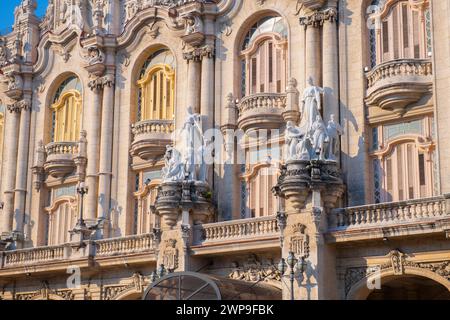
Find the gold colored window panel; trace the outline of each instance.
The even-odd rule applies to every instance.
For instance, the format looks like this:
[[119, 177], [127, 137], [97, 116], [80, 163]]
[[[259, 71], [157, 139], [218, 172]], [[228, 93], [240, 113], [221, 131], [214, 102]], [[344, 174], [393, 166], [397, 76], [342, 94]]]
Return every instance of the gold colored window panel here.
[[174, 116], [175, 78], [175, 71], [168, 65], [159, 64], [151, 68], [138, 82], [139, 90], [141, 90], [141, 117], [140, 121], [151, 120], [173, 120]]
[[82, 99], [80, 93], [75, 90], [71, 90], [64, 93], [51, 107], [54, 113], [53, 140], [55, 142], [71, 142], [78, 141], [81, 128], [82, 116]]

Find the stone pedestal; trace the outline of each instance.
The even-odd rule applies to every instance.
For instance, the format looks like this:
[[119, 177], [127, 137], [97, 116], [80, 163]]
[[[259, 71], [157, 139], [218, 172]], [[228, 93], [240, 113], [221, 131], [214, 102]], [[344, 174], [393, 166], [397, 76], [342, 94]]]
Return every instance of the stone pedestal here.
[[170, 272], [186, 271], [193, 270], [192, 263], [189, 257], [189, 248], [193, 242], [192, 233], [192, 226], [210, 222], [215, 213], [211, 201], [211, 194], [209, 186], [205, 182], [195, 181], [184, 181], [182, 182], [166, 182], [161, 184], [155, 204], [154, 211], [160, 218], [161, 237], [158, 250], [158, 266], [162, 265]]
[[[288, 162], [282, 169], [282, 173], [278, 184], [275, 188], [277, 195], [285, 199], [285, 222], [282, 229], [282, 257], [286, 259], [291, 251], [297, 259], [304, 258], [307, 263], [303, 274], [296, 268], [294, 286], [294, 300], [303, 300], [333, 299], [337, 297], [335, 258], [334, 249], [324, 242], [324, 234], [327, 229], [327, 214], [336, 206], [344, 191], [344, 186], [340, 176], [340, 172], [336, 162], [315, 160], [309, 161], [296, 160]], [[283, 286], [283, 299], [291, 299], [290, 286], [288, 275], [289, 269], [284, 276], [287, 286]]]

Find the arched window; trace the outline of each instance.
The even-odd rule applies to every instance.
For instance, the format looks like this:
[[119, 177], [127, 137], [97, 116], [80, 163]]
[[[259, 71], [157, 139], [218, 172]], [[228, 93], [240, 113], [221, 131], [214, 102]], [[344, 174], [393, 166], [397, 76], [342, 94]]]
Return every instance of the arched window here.
[[435, 183], [436, 170], [435, 161], [435, 149], [433, 129], [433, 122], [431, 116], [426, 118], [399, 123], [389, 124], [374, 128], [373, 147], [373, 154], [375, 157], [373, 161], [374, 183], [374, 199], [376, 203], [408, 200], [429, 197], [437, 194]]
[[371, 22], [370, 38], [371, 62], [372, 66], [388, 61], [398, 59], [424, 59], [428, 57], [432, 50], [431, 43], [431, 18], [428, 1], [424, 1], [420, 5], [412, 1], [405, 0], [401, 1], [382, 1], [378, 0], [373, 2], [372, 7], [374, 12], [369, 18]]
[[82, 87], [78, 77], [70, 77], [63, 82], [56, 91], [51, 107], [52, 111], [52, 142], [74, 142], [79, 140], [80, 131], [82, 126]]
[[256, 218], [275, 215], [280, 209], [280, 205], [277, 198], [272, 191], [272, 188], [278, 183], [279, 171], [277, 164], [281, 160], [280, 147], [274, 146], [263, 147], [252, 148], [246, 151], [246, 164], [242, 166], [241, 183], [241, 218]]
[[78, 217], [78, 203], [76, 195], [76, 185], [68, 185], [57, 188], [53, 188], [49, 194], [50, 200], [50, 206], [45, 209], [47, 211], [48, 217], [46, 231], [46, 245], [57, 245], [70, 242], [70, 235], [69, 231], [75, 227]]
[[251, 27], [246, 35], [242, 45], [240, 54], [241, 58], [242, 77], [241, 92], [242, 97], [253, 94], [262, 93], [280, 93], [284, 91], [286, 86], [286, 73], [287, 65], [286, 61], [287, 43], [287, 29], [285, 21], [280, 17], [269, 16], [259, 21]]
[[140, 77], [137, 83], [139, 89], [138, 94], [138, 106], [137, 121], [154, 120], [174, 120], [175, 88], [175, 61], [174, 57], [168, 49], [163, 49], [156, 52], [149, 57], [142, 68], [140, 73]]
[[153, 229], [157, 227], [157, 222], [155, 214], [151, 211], [150, 207], [155, 203], [158, 189], [161, 182], [161, 171], [159, 170], [153, 171], [141, 172], [136, 175], [136, 189], [134, 194], [135, 198], [135, 204], [133, 222], [133, 234], [142, 234], [151, 233]]

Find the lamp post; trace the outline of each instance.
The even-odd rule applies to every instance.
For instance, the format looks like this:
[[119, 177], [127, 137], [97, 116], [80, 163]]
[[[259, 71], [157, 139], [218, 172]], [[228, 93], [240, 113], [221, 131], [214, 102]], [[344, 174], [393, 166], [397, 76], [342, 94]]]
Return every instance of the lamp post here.
[[291, 300], [295, 300], [294, 297], [294, 284], [296, 271], [302, 275], [305, 272], [306, 266], [305, 258], [306, 257], [302, 256], [298, 259], [296, 258], [294, 253], [293, 252], [289, 252], [287, 259], [281, 258], [281, 259], [278, 265], [278, 268], [282, 275], [284, 275], [286, 271], [287, 267], [289, 267], [290, 290], [290, 296]]
[[83, 217], [83, 209], [84, 197], [88, 192], [88, 188], [85, 184], [84, 182], [80, 182], [78, 186], [77, 187], [77, 192], [80, 196], [80, 212], [79, 219], [76, 226], [77, 228], [82, 229], [86, 228], [86, 224]]

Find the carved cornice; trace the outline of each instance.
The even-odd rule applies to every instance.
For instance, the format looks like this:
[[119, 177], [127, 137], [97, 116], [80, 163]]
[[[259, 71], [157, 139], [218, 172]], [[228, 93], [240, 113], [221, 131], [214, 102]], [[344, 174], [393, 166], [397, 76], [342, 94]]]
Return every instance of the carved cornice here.
[[306, 29], [309, 25], [310, 26], [317, 28], [323, 26], [324, 22], [328, 21], [332, 23], [336, 22], [338, 18], [338, 10], [335, 8], [328, 8], [324, 10], [319, 10], [315, 11], [310, 14], [303, 16], [299, 18], [300, 25], [304, 26]]

